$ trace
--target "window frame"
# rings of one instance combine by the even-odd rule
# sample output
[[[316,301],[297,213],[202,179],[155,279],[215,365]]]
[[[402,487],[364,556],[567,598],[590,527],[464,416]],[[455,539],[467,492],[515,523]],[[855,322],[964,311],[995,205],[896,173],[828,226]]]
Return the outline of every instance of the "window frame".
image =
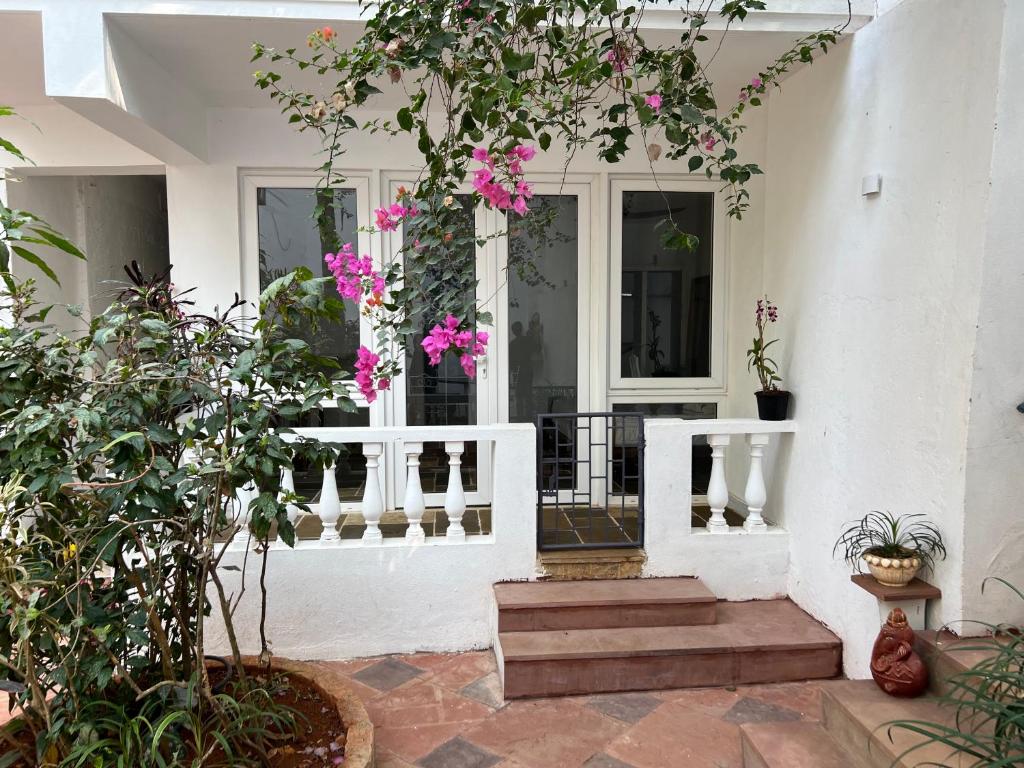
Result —
[[[257,304],[261,292],[259,282],[259,235],[258,192],[259,188],[315,189],[321,177],[314,171],[279,170],[248,170],[240,173],[242,244],[241,273],[240,282],[243,300]],[[375,268],[380,268],[380,251],[376,238],[366,231],[370,224],[371,197],[371,173],[341,171],[346,181],[339,188],[356,190],[356,204],[358,253],[371,255]],[[350,396],[359,408],[369,408],[371,427],[384,425],[382,408],[377,404],[369,404],[353,383],[349,385]],[[368,345],[372,336],[368,320],[360,315],[360,345]]]
[[[726,203],[721,184],[710,180],[687,177],[652,179],[648,177],[619,176],[611,178],[609,185],[609,287],[608,338],[609,404],[616,401],[629,392],[652,392],[700,391],[702,398],[712,394],[725,394],[727,377],[726,358],[728,328],[727,324],[726,301],[728,295]],[[711,322],[710,357],[710,377],[623,377],[621,368],[622,328],[622,248],[623,244],[622,205],[623,193],[645,191],[713,193]],[[644,394],[643,398],[650,400],[651,396]]]

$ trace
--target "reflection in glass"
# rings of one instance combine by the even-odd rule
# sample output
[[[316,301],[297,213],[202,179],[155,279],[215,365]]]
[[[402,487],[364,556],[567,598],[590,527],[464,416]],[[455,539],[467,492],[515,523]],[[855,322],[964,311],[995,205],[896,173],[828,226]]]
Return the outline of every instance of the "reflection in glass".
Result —
[[[717,419],[717,403],[705,402],[703,403],[618,403],[613,405],[613,413],[639,413],[648,418]],[[711,455],[706,436],[694,436],[692,459],[692,473],[691,490],[693,494],[706,494],[710,476],[711,464]],[[627,444],[635,441],[628,435]]]
[[[622,280],[621,375],[625,378],[652,377],[708,377],[710,369],[713,193],[644,191],[626,191],[622,199]],[[670,232],[669,215],[679,231],[698,236],[700,242],[695,251],[665,247],[662,237]]]
[[[525,219],[515,224],[509,235],[508,295],[509,299],[509,413],[511,422],[533,422],[539,413],[573,412],[577,411],[578,253],[578,200],[575,196],[537,195],[530,202],[530,220],[540,225],[527,228]]]
[[[260,188],[258,192],[259,278],[261,292],[274,281],[301,266],[308,268],[315,275],[331,275],[322,258],[325,253],[337,248],[339,243],[357,241],[357,192],[353,189],[333,189],[334,232],[321,232],[314,220],[317,190],[306,188]],[[346,301],[344,322],[322,324],[316,332],[307,327],[291,330],[297,337],[305,339],[318,354],[336,359],[346,370],[351,370],[359,342],[359,322],[358,307]],[[339,496],[347,502],[361,499],[365,476],[365,459],[360,445],[346,445],[339,452],[336,473]],[[292,423],[287,426],[315,427],[369,426],[369,411],[365,407],[351,413],[335,408],[324,408],[307,417],[300,423]],[[297,493],[312,504],[319,501],[322,479],[321,470],[298,463],[295,468],[294,479]]]
[[[317,190],[305,188],[261,188],[257,191],[259,250],[259,275],[261,292],[274,280],[301,266],[308,268],[315,276],[331,276],[323,258],[325,253],[335,251],[341,243],[357,243],[357,192],[353,189],[334,189],[332,210],[335,231],[321,232],[314,222]],[[318,354],[338,360],[344,370],[352,370],[359,341],[359,310],[353,302],[345,302],[344,320],[340,323],[323,323],[316,332],[307,327],[296,331],[297,336],[306,339]]]
[[[419,328],[406,344],[406,423],[411,426],[433,426],[468,425],[476,423],[476,382],[464,373],[456,355],[446,354],[438,366],[431,366],[420,343],[434,325],[442,319],[427,307],[417,318]],[[447,487],[448,459],[443,443],[426,443],[421,458],[421,482],[424,493],[444,493]],[[458,263],[449,267],[473,278],[466,281],[466,291],[475,293],[475,247],[471,241],[455,257]],[[462,461],[462,478],[465,490],[476,490],[476,443],[466,443]],[[461,227],[466,234],[475,234],[475,216],[470,195],[457,195],[456,199],[460,203]],[[445,288],[438,269],[427,272],[423,279],[427,290],[441,290]]]

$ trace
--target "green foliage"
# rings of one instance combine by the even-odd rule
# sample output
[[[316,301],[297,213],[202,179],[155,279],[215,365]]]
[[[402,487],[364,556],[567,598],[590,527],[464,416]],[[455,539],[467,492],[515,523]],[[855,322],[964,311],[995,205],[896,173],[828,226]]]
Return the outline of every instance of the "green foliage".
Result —
[[[960,758],[956,764],[976,768],[1002,768],[1021,765],[1024,760],[1024,626],[975,622],[985,628],[989,635],[957,643],[957,651],[981,652],[986,658],[971,668],[956,674],[947,681],[949,691],[943,698],[944,703],[957,711],[954,723],[936,723],[920,720],[899,720],[886,724],[889,733],[899,728],[925,737],[924,741],[900,757],[913,757],[912,753],[929,744],[942,744]],[[1024,593],[1002,578],[993,579],[1012,590],[1023,601]]]
[[[740,218],[750,203],[745,184],[762,170],[741,160],[735,147],[745,128],[743,115],[796,64],[827,52],[844,28],[828,29],[806,36],[752,77],[732,105],[718,103],[706,67],[716,50],[704,32],[712,19],[730,25],[767,6],[760,0],[730,0],[712,12],[707,4],[676,3],[683,24],[677,40],[660,46],[644,38],[641,23],[650,3],[621,4],[612,0],[373,0],[359,0],[366,20],[364,32],[351,48],[342,48],[330,27],[317,30],[308,38],[309,54],[254,43],[253,61],[265,61],[271,69],[254,73],[257,88],[267,91],[300,130],[318,133],[324,149],[323,184],[329,187],[343,181],[337,169],[351,131],[413,136],[423,161],[414,195],[418,214],[407,224],[401,252],[407,279],[393,292],[393,328],[401,337],[424,325],[415,318],[423,314],[428,324],[450,314],[461,320],[487,322],[475,303],[474,280],[459,263],[461,250],[476,239],[461,231],[458,206],[445,205],[475,169],[474,148],[502,157],[517,145],[527,144],[563,158],[566,173],[579,152],[616,164],[632,149],[650,154],[666,145],[663,157],[722,182],[727,191],[728,214]],[[400,105],[386,116],[359,123],[353,110],[372,107],[382,88],[398,92]],[[328,87],[316,92],[288,82],[277,68],[314,72]],[[674,247],[694,249],[697,238],[680,230],[671,217],[664,239]],[[446,293],[420,278],[440,272]],[[650,96],[661,97],[657,107],[647,102]],[[474,191],[473,208],[484,198]]]
[[[9,208],[0,197],[0,276],[8,290],[13,289],[13,279],[10,275],[12,255],[16,255],[26,262],[35,266],[49,278],[59,285],[59,281],[53,269],[37,251],[38,246],[49,247],[79,259],[86,258],[79,249],[39,217],[29,212]],[[31,163],[30,159],[14,144],[0,136],[0,152],[5,152],[24,163]],[[14,111],[9,107],[0,106],[0,117],[15,116]],[[0,174],[0,181],[5,179]]]
[[[119,298],[74,339],[40,323],[46,312],[34,303],[32,282],[18,283],[0,300],[14,322],[0,329],[0,477],[9,478],[0,502],[0,661],[40,760],[51,765],[199,765],[190,757],[176,759],[185,742],[216,751],[231,766],[261,755],[275,729],[285,729],[289,718],[271,705],[260,685],[242,675],[230,696],[214,693],[205,664],[204,619],[215,608],[224,615],[237,670],[242,668],[230,616],[242,594],[225,594],[219,565],[233,535],[250,536],[264,559],[273,528],[291,545],[295,536],[285,505],[302,501],[281,489],[281,472],[298,461],[322,468],[330,456],[322,444],[284,441],[282,423],[309,415],[329,398],[348,408],[345,381],[330,377],[305,342],[289,333],[339,318],[339,302],[324,297],[324,281],[303,268],[275,280],[262,295],[258,322],[245,319],[237,297],[225,310],[199,314],[162,276],[145,280],[135,265]],[[259,492],[249,504],[247,530],[243,530],[237,490],[254,486]],[[261,631],[264,661],[271,656],[264,629],[265,595]]]
[[[925,520],[925,515],[920,513],[895,516],[889,512],[871,511],[860,520],[851,524],[842,533],[834,546],[833,555],[842,550],[844,558],[849,564],[859,569],[863,554],[871,554],[886,558],[899,558],[916,557],[920,559],[925,570],[932,568],[936,557],[945,558],[946,553],[941,534],[935,525]]]

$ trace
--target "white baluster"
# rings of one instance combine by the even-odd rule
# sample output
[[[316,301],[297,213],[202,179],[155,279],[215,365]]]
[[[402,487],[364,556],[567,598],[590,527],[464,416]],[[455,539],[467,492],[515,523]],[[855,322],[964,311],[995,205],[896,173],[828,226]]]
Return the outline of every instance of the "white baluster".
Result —
[[[341,507],[335,473],[335,465],[333,464],[324,467],[319,509],[319,515],[323,528],[320,538],[320,543],[333,543],[339,541],[340,537],[337,527],[341,514]]]
[[[284,469],[282,473],[281,488],[282,492],[281,497],[288,495],[294,494],[295,489],[294,482],[293,470],[289,469]],[[300,510],[296,504],[289,502],[286,506],[286,510],[287,518],[294,528],[298,518]],[[277,539],[278,543],[284,545],[284,542],[281,537],[279,531]]]
[[[744,498],[748,511],[748,515],[744,523],[744,529],[749,532],[763,532],[767,530],[767,526],[763,519],[762,514],[767,498],[767,494],[764,480],[762,462],[764,451],[769,442],[769,434],[758,433],[747,436],[750,448],[750,466],[745,491]]]
[[[362,502],[362,512],[366,527],[362,539],[363,544],[376,544],[381,542],[383,538],[379,525],[384,508],[381,486],[379,459],[383,451],[383,443],[363,443],[363,453],[366,458],[366,480]]]
[[[405,442],[404,447],[407,466],[407,479],[404,503],[404,511],[409,524],[406,533],[406,541],[412,544],[424,543],[425,535],[422,525],[422,520],[425,510],[425,501],[421,486],[420,471],[420,458],[423,448],[422,442]]]
[[[724,452],[730,441],[730,435],[707,435],[707,441],[711,448],[712,464],[707,496],[708,502],[711,509],[711,516],[707,524],[707,530],[711,533],[729,533],[729,528],[724,514],[729,498],[725,475],[724,458]]]
[[[465,542],[466,535],[462,523],[462,519],[466,509],[466,500],[461,477],[461,456],[464,451],[464,441],[445,441],[445,449],[449,457],[449,475],[444,507],[448,519],[447,538],[448,543]]]
[[[249,503],[259,494],[253,482],[249,482],[245,485],[236,488],[235,501],[235,523],[237,527],[236,534],[240,534],[244,537],[247,544],[255,544],[255,540],[249,532],[249,526],[252,516]]]

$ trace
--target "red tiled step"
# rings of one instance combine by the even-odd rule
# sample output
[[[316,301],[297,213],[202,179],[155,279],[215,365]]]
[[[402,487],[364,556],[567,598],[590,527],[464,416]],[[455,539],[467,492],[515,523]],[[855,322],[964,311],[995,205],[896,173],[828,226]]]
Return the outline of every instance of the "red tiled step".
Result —
[[[888,726],[891,721],[909,720],[950,725],[954,723],[955,713],[952,707],[942,706],[933,698],[899,699],[883,693],[872,680],[839,681],[824,688],[822,699],[825,727],[829,734],[845,752],[854,756],[869,768],[910,768],[927,765],[941,765],[950,768],[965,768],[976,765],[973,758],[952,755],[950,748],[937,744],[924,745],[925,738],[917,733]]]
[[[819,723],[809,722],[768,722],[743,724],[740,728],[744,768],[861,768],[860,764],[844,754]]]
[[[716,619],[716,598],[697,578],[658,578],[654,579],[631,579],[503,583],[493,586],[498,609],[498,632],[507,632],[627,627],[676,626],[714,623]]]
[[[498,651],[502,662],[505,698],[780,682],[833,677],[841,671],[841,644],[838,638],[788,600],[754,602],[717,604],[718,623],[711,625],[619,628],[499,633]]]

